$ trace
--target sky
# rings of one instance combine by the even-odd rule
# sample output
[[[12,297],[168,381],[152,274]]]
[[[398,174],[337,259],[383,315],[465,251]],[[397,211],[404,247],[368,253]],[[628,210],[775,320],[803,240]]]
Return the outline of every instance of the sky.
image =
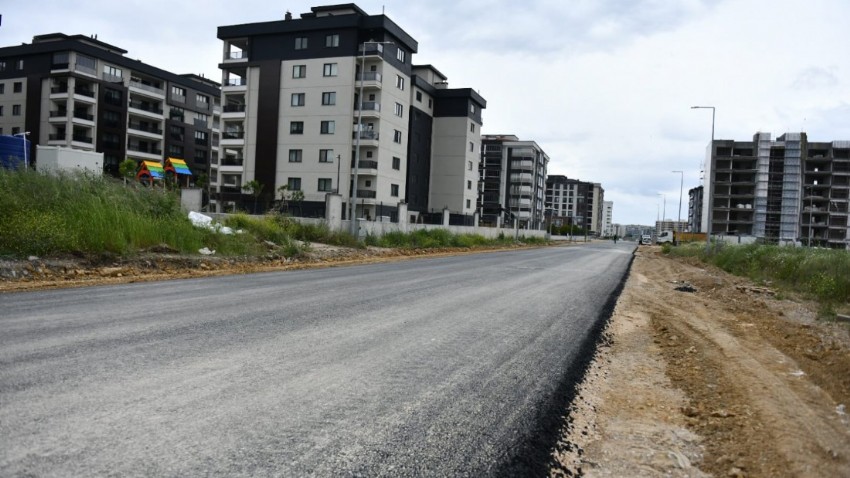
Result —
[[[677,220],[681,191],[681,218],[687,219],[688,189],[701,185],[701,169],[712,128],[711,110],[689,108],[695,105],[716,107],[715,138],[749,141],[756,132],[782,133],[805,131],[812,141],[850,140],[850,27],[850,0],[528,0],[523,2],[496,0],[362,0],[355,3],[370,15],[384,13],[420,43],[413,64],[432,64],[448,77],[451,88],[474,88],[487,100],[482,134],[513,134],[524,140],[534,140],[550,157],[548,172],[602,184],[606,200],[613,201],[614,224],[653,224],[660,216]],[[242,0],[236,1],[87,0],[83,2],[31,0],[1,12],[0,43],[3,47],[31,41],[34,35],[56,33],[98,35],[98,39],[129,51],[127,56],[175,73],[196,73],[220,81],[221,42],[216,36],[218,26],[281,20],[287,10],[297,17],[314,6],[343,2]]]

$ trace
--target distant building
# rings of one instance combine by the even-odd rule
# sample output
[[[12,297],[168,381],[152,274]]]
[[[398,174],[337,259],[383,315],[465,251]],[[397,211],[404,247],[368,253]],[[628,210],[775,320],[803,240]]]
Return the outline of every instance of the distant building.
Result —
[[[549,157],[535,141],[521,141],[516,135],[482,135],[482,158],[480,168],[481,192],[478,199],[482,222],[498,225],[511,225],[515,218],[521,228],[540,229],[544,226],[546,219],[544,215],[544,190]]]
[[[850,141],[810,142],[805,133],[787,133],[772,141],[770,133],[756,133],[751,141],[716,140],[710,149],[705,183],[708,199],[703,202],[712,206],[703,210],[702,227],[706,231],[711,212],[711,234],[752,236],[770,243],[814,245],[845,249],[850,243],[848,232],[848,205],[850,201]]]
[[[601,230],[603,236],[613,236],[615,233],[613,229],[612,217],[613,209],[613,201],[603,201],[602,227]]]
[[[0,48],[0,134],[16,134],[29,131],[29,138],[35,145],[63,147],[102,153],[105,172],[118,176],[118,164],[125,159],[162,161],[169,156],[184,159],[195,174],[207,173],[210,162],[217,162],[219,83],[198,76],[175,74],[124,56],[127,51],[89,36],[55,33],[33,37],[32,43]],[[33,164],[38,162],[37,149],[29,152]]]
[[[592,235],[603,235],[604,225],[604,190],[599,183],[587,182],[568,178],[562,175],[550,175],[546,181],[546,210],[550,211],[555,224],[577,225]]]
[[[703,194],[704,186],[699,186],[689,190],[688,217],[688,223],[687,227],[689,232],[702,232],[702,227],[701,223],[703,203]]]
[[[687,221],[682,221],[668,220],[664,220],[656,221],[655,228],[655,234],[658,235],[662,232],[667,231],[684,231],[687,229],[688,225]]]

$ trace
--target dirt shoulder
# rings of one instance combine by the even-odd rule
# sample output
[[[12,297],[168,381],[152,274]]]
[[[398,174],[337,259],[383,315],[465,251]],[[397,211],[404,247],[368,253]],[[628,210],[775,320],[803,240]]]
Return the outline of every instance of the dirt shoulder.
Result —
[[[552,476],[682,476],[753,477],[850,476],[850,424],[844,407],[850,404],[850,325],[817,321],[814,306],[801,301],[776,299],[774,292],[702,264],[694,265],[660,255],[659,248],[641,246],[606,332],[607,341],[599,351],[571,409],[570,424],[556,457],[562,466],[552,469]],[[682,286],[692,286],[693,292],[675,290]]]

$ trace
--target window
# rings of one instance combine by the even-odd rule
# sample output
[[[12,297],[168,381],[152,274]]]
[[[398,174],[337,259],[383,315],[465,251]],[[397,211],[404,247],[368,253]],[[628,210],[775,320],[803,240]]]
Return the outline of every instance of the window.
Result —
[[[13,85],[13,91],[14,93],[18,93],[22,92],[22,82],[14,82]]]
[[[471,208],[471,201],[470,199],[466,199],[466,207],[467,209]]]
[[[394,111],[395,115],[399,117],[403,117],[403,105],[399,103],[395,103],[395,107]]]
[[[429,98],[428,101],[428,108],[431,109],[432,107],[432,99]]]
[[[336,93],[334,92],[323,92],[322,95],[322,105],[335,105],[336,103]]]
[[[405,81],[404,77],[400,76],[401,75],[396,75],[396,87],[402,90],[404,90]]]
[[[305,105],[305,93],[293,93],[291,96],[291,106],[296,107],[300,107]]]
[[[299,163],[302,162],[302,150],[300,149],[290,149],[289,152],[289,162],[295,163]]]
[[[294,65],[293,67],[292,74],[292,78],[306,78],[306,65]]]
[[[12,115],[15,116],[20,116],[21,112],[21,105],[17,105],[17,104],[12,106]]]
[[[169,155],[179,158],[183,158],[184,153],[184,149],[182,145],[171,144],[170,146],[169,144]]]
[[[399,185],[395,184],[391,184],[391,196],[394,197],[398,197],[399,195]]]
[[[203,108],[208,108],[209,106],[209,97],[205,95],[200,94],[196,94],[196,103]]]
[[[475,112],[475,106],[476,105],[472,104],[470,106],[470,113],[474,114]]]
[[[184,122],[185,113],[183,108],[171,106],[169,112],[169,118],[174,121],[180,120],[178,121]]]
[[[24,60],[21,59],[17,61],[17,70],[23,70],[24,66]]]
[[[323,65],[323,77],[334,77],[338,75],[338,63],[329,63]]]
[[[471,180],[467,180],[467,189],[470,190],[472,189],[472,182]]]
[[[0,94],[4,94],[5,92],[5,85],[4,83],[0,83]]]
[[[395,170],[400,170],[400,158],[398,157],[393,157],[392,160],[392,168]]]
[[[20,127],[13,127],[12,130],[12,136],[20,134]]]
[[[0,71],[5,71],[6,69],[6,62],[4,61],[0,61]]]
[[[325,47],[331,48],[334,47],[338,47],[339,45],[339,35],[337,34],[333,34],[329,35],[326,35],[325,43]]]
[[[290,134],[303,134],[304,130],[304,122],[302,121],[292,121],[290,124]]]
[[[329,178],[319,178],[318,181],[318,186],[317,188],[319,192],[327,192],[332,191],[332,180]]]
[[[320,149],[319,162],[324,163],[333,163],[334,157],[334,151],[331,149]]]
[[[194,136],[196,145],[201,145],[205,146],[207,144],[208,136],[207,132],[201,131],[195,131]]]
[[[470,132],[474,133],[475,131],[475,125],[474,123],[470,123]]]
[[[394,142],[400,144],[402,143],[402,135],[401,131],[397,130],[394,130],[394,134],[393,139]]]
[[[205,150],[195,150],[194,156],[193,158],[195,163],[205,164],[208,162],[207,157],[207,151]]]
[[[184,138],[185,129],[183,127],[175,125],[171,125],[169,129],[170,137],[171,139],[182,142]]]
[[[404,64],[406,56],[406,52],[400,48],[398,48],[397,51],[397,59]]]
[[[104,95],[106,103],[116,106],[122,106],[122,96],[123,98],[122,92],[117,90],[111,89],[106,89]]]
[[[421,102],[422,100],[422,95],[421,91],[416,91],[416,100],[417,102]]]
[[[186,91],[184,88],[176,86],[172,86],[171,90],[173,99],[181,101],[185,101]]]
[[[468,161],[468,170],[471,171],[473,170],[473,163],[472,161]]]
[[[301,190],[301,178],[295,177],[290,177],[287,182],[288,188],[291,191],[297,191]]]
[[[470,152],[474,152],[474,144],[473,142],[469,142],[469,150]]]
[[[331,120],[326,121],[321,121],[320,128],[320,134],[335,134],[335,121]]]
[[[3,105],[0,105],[0,116],[3,116]]]
[[[108,65],[104,65],[104,79],[108,81],[113,80],[122,79],[122,70],[118,68]]]
[[[295,49],[298,50],[302,50],[307,48],[308,46],[308,38],[306,37],[298,37],[296,38],[295,39]]]

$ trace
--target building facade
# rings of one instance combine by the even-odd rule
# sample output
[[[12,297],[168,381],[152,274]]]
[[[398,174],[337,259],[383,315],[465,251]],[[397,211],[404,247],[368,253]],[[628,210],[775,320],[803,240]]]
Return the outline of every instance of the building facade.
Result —
[[[613,223],[612,219],[613,211],[613,201],[603,201],[602,225],[601,230],[603,236],[612,236],[616,233],[613,228]]]
[[[195,175],[208,172],[210,163],[217,161],[219,100],[219,83],[194,75],[178,75],[126,57],[127,51],[92,37],[56,33],[34,37],[31,44],[0,48],[0,134],[16,134],[28,132],[33,145],[64,147],[103,153],[105,172],[118,176],[118,164],[125,159],[162,161],[169,156],[184,159]],[[37,162],[36,149],[31,157]]]
[[[835,248],[848,248],[848,202],[850,198],[850,141],[809,142],[806,133],[786,133],[775,140],[771,140],[771,133],[756,133],[751,141],[715,140],[709,151],[707,163],[710,167],[706,179],[710,208],[704,208],[702,226],[707,229],[710,212],[711,234],[750,235],[770,243],[814,245]]]
[[[266,201],[280,197],[280,188],[303,191],[302,214],[323,215],[326,194],[335,192],[341,194],[347,212],[356,191],[355,217],[370,219],[395,216],[399,202],[406,202],[412,214],[444,206],[461,213],[474,212],[474,186],[476,182],[477,151],[468,151],[467,143],[478,143],[484,99],[470,90],[448,90],[444,76],[431,66],[414,67],[412,60],[419,43],[385,15],[369,15],[354,4],[315,7],[295,19],[288,12],[283,20],[219,27],[218,38],[223,41],[222,124],[221,164],[213,167],[214,208],[226,209],[242,186],[252,179],[262,184]],[[470,160],[474,161],[472,173],[467,169]]]
[[[688,216],[687,231],[690,232],[702,232],[702,223],[701,225],[703,202],[703,186],[699,186],[689,190]]]
[[[577,225],[592,235],[603,235],[605,218],[604,207],[604,191],[600,184],[572,179],[562,175],[551,175],[546,180],[546,210],[550,211],[554,222],[560,224]]]
[[[546,223],[545,211],[545,193],[546,175],[549,158],[535,141],[522,141],[514,135],[481,135],[480,190],[478,205],[483,222],[499,226],[512,224],[515,218],[520,228],[539,229]]]

